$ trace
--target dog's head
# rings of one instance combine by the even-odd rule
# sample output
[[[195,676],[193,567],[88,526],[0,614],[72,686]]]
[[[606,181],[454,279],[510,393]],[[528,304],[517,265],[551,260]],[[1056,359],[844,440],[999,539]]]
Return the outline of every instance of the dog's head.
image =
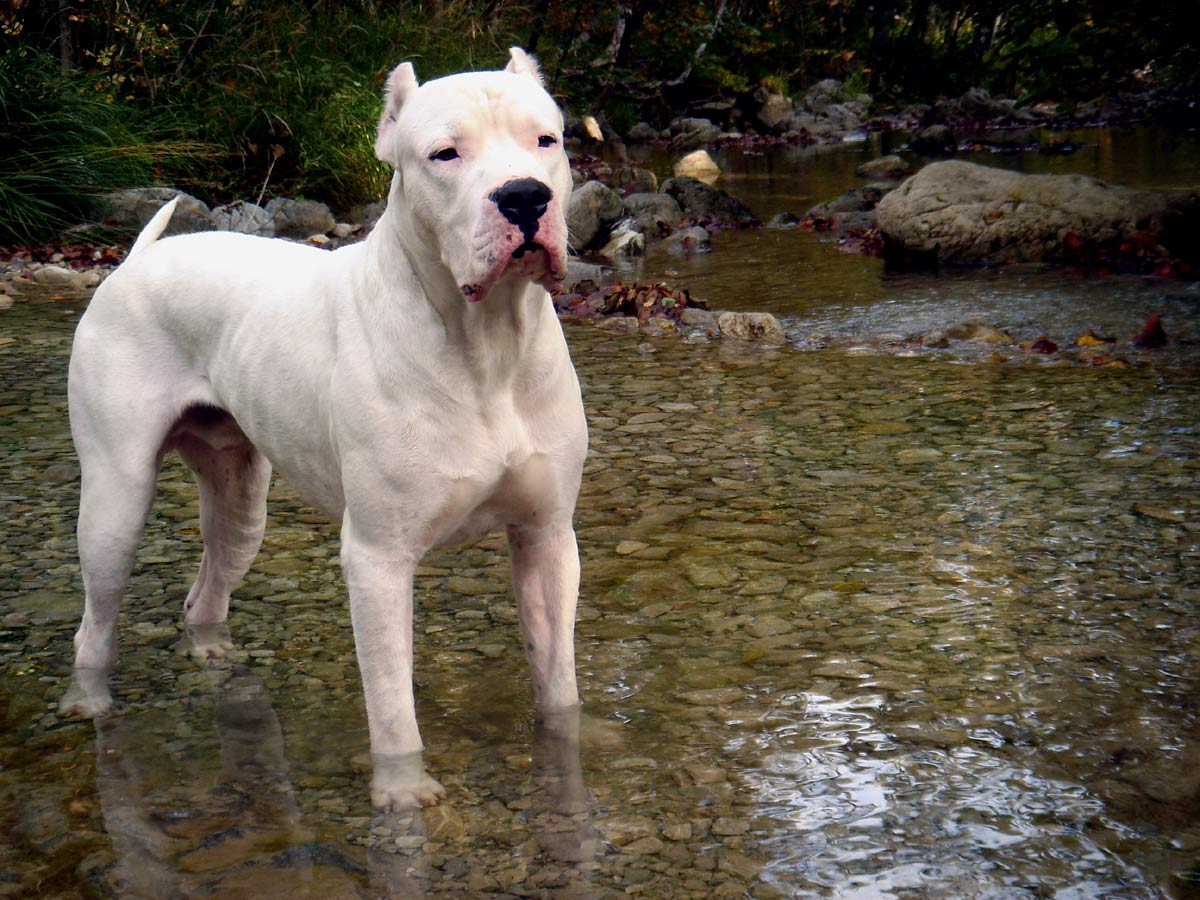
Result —
[[[515,47],[504,71],[476,72],[444,77],[419,86],[411,63],[401,64],[390,76],[376,142],[376,155],[396,168],[389,204],[401,204],[402,227],[416,230],[418,239],[435,246],[466,300],[478,303],[505,278],[524,278],[554,290],[565,273],[566,251],[565,205],[573,184],[562,142],[563,120],[559,109],[545,89],[535,61]]]

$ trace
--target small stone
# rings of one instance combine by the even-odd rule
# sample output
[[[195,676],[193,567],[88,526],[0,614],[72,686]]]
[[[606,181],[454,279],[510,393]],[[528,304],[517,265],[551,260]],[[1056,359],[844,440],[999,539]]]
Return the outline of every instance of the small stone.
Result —
[[[661,853],[664,847],[663,842],[657,838],[652,836],[646,836],[621,847],[623,853],[631,855],[655,855]]]
[[[693,829],[690,822],[682,822],[680,823],[672,823],[665,826],[662,831],[663,837],[673,841],[685,841],[690,839],[693,833]]]
[[[747,833],[750,829],[750,823],[747,819],[727,817],[722,817],[715,820],[712,827],[713,833],[722,836],[735,836]]]
[[[723,851],[718,856],[718,871],[724,872],[744,882],[748,882],[757,877],[762,868],[761,864],[740,853],[729,851]]]
[[[621,542],[616,546],[615,551],[618,555],[628,555],[647,548],[650,544],[634,540],[626,540]]]

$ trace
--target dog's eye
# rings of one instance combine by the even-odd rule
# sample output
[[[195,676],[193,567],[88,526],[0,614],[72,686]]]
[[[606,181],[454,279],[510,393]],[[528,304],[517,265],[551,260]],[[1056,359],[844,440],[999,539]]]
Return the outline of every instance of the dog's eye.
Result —
[[[556,145],[558,142],[555,136],[551,135],[543,135],[538,137],[538,146],[541,148],[547,148]]]
[[[436,152],[430,155],[429,160],[434,161],[447,162],[459,158],[459,154],[454,147],[447,147]]]

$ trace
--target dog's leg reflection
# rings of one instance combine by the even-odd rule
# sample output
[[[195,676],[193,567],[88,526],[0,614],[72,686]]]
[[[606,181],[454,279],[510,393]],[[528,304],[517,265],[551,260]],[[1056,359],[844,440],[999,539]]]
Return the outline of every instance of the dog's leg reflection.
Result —
[[[368,850],[367,857],[372,896],[415,899],[426,896],[426,886],[432,874],[432,865],[428,855],[422,848],[429,838],[424,816],[425,810],[416,809],[399,812],[386,812],[377,810],[371,819],[372,833],[379,836],[380,843]],[[421,767],[420,754],[416,754],[415,766]],[[375,773],[379,773],[379,762],[375,760]],[[412,777],[411,772],[402,777]]]
[[[233,879],[228,891],[256,864],[282,849],[310,844],[314,835],[303,826],[290,782],[281,727],[262,680],[240,667],[218,662],[207,667],[220,752],[218,761],[208,749],[187,748],[178,738],[179,715],[155,710],[96,718],[97,786],[105,826],[117,858],[110,872],[102,876],[115,896],[184,896]],[[309,874],[303,866],[291,865],[277,876],[303,884]],[[182,747],[186,762],[163,755],[161,749],[167,741]],[[191,777],[179,781],[179,766],[190,768]]]
[[[580,755],[580,708],[573,708],[541,714],[535,727],[533,757],[535,777],[545,789],[539,793],[540,799],[531,810],[542,826],[537,842],[547,856],[561,863],[583,863],[595,858],[602,850],[602,844],[588,815],[589,797],[583,778]]]

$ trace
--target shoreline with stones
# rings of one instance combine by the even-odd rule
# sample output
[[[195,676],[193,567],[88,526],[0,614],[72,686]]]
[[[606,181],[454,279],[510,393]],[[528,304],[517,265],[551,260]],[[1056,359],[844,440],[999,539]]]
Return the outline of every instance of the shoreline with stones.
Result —
[[[662,284],[626,284],[611,279],[609,264],[644,255],[650,242],[681,256],[710,252],[712,232],[764,225],[744,203],[714,185],[721,172],[707,150],[724,145],[835,144],[870,131],[908,131],[908,159],[894,154],[864,164],[856,174],[868,183],[798,215],[785,211],[765,225],[835,234],[839,251],[883,257],[889,265],[912,269],[1047,261],[1135,274],[1193,277],[1200,268],[1200,245],[1192,227],[1200,217],[1200,197],[1116,188],[1082,176],[1029,176],[952,160],[925,163],[917,154],[950,154],[959,149],[1037,147],[1030,129],[1078,127],[1124,121],[1139,108],[1128,99],[1080,104],[1069,116],[1049,107],[1019,108],[976,87],[957,99],[917,105],[885,116],[870,117],[871,96],[846,99],[843,85],[829,78],[796,99],[758,89],[747,104],[711,104],[658,130],[642,121],[623,140],[596,118],[567,116],[566,139],[575,185],[567,210],[571,257],[565,287],[552,297],[561,319],[652,338],[677,336],[690,343],[722,338],[763,346],[889,354],[963,357],[1000,362],[1064,362],[1130,368],[1146,362],[1115,350],[1150,351],[1167,341],[1160,322],[1123,345],[1083,332],[1072,346],[1060,348],[1047,338],[1019,344],[994,325],[970,318],[926,334],[796,337],[772,313],[710,310],[684,290]],[[262,206],[245,200],[214,207],[173,188],[150,186],[107,195],[98,222],[71,230],[61,242],[41,247],[0,248],[0,312],[30,290],[75,297],[91,292],[124,258],[124,250],[86,240],[98,227],[117,234],[135,234],[168,199],[182,197],[165,235],[217,230],[291,239],[329,250],[364,239],[383,213],[384,201],[358,205],[339,221],[325,204],[307,199],[274,198]],[[665,143],[674,159],[673,175],[660,184],[654,171],[629,164],[624,143]],[[947,215],[956,228],[968,217],[983,226],[946,240]],[[995,238],[1025,208],[1022,235]],[[1186,233],[1190,240],[1182,253],[1173,253],[1162,241]],[[1015,204],[1011,198],[1032,198],[1034,186],[1050,198]],[[962,216],[961,203],[978,205],[979,215]],[[974,345],[966,353],[946,354],[953,344]],[[1104,208],[1078,208],[1080,195]],[[967,196],[946,198],[967,181]],[[1072,152],[1077,147],[1061,144],[1052,152]],[[1123,207],[1113,211],[1111,197],[1120,196]]]

